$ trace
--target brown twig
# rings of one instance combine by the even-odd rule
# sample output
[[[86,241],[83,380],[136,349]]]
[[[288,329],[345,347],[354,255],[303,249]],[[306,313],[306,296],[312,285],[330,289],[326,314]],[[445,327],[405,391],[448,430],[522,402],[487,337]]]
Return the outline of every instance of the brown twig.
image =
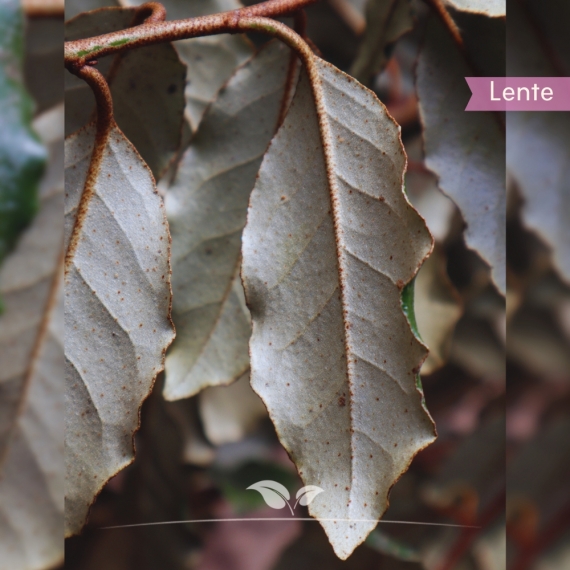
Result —
[[[65,256],[65,274],[68,272],[79,242],[79,238],[87,212],[87,205],[93,196],[95,183],[99,173],[104,153],[114,123],[112,98],[109,87],[103,75],[94,67],[90,65],[86,65],[73,70],[76,75],[87,82],[94,94],[97,105],[97,117],[95,141],[84,189],[77,211],[76,219]]]
[[[135,27],[91,38],[64,43],[65,66],[74,73],[89,61],[104,56],[143,46],[189,38],[224,33],[236,33],[253,30],[274,35],[273,22],[267,18],[292,14],[317,0],[269,0],[263,3],[228,12],[182,20],[166,21],[150,21]],[[253,27],[242,24],[246,19]],[[252,22],[257,19],[257,24]]]
[[[424,0],[429,7],[431,7],[442,22],[452,38],[458,49],[462,55],[473,76],[482,76],[480,71],[467,50],[464,40],[459,29],[442,0]],[[498,112],[491,112],[495,118],[503,135],[506,135],[506,126],[504,117]]]
[[[558,512],[535,540],[525,548],[522,548],[518,554],[512,566],[512,570],[528,570],[534,567],[538,556],[553,544],[570,526],[570,503]]]
[[[503,489],[481,514],[476,522],[477,528],[463,528],[458,538],[448,553],[439,570],[454,570],[469,550],[477,537],[505,511],[506,492]]]
[[[296,51],[292,49],[290,56],[284,92],[276,126],[276,132],[283,122],[287,113],[293,97],[298,77],[298,59]],[[306,13],[302,10],[294,14],[294,29],[301,38],[305,39],[306,35]]]

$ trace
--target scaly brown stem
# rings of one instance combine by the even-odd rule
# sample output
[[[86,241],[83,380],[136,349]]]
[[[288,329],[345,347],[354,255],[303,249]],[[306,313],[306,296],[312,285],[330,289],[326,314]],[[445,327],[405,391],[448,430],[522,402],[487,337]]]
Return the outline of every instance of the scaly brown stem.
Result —
[[[188,19],[163,22],[152,20],[135,27],[91,38],[64,43],[65,64],[69,71],[76,73],[89,61],[104,56],[143,46],[189,38],[224,33],[237,33],[250,30],[241,23],[245,20],[261,19],[292,14],[317,0],[269,0],[263,3],[228,12]],[[272,34],[270,25],[260,24],[256,31]]]
[[[79,242],[79,236],[87,214],[87,205],[94,193],[95,182],[98,176],[104,153],[112,128],[115,123],[113,116],[113,107],[111,94],[107,83],[103,75],[92,66],[87,65],[81,68],[74,70],[76,75],[86,81],[94,93],[97,105],[97,115],[96,132],[94,146],[83,192],[77,211],[75,223],[65,256],[65,273],[67,274]]]
[[[276,132],[283,122],[290,106],[295,90],[298,77],[298,58],[295,50],[291,50],[286,82],[278,119],[276,125]],[[294,29],[301,38],[305,39],[306,31],[306,13],[302,10],[294,14]]]

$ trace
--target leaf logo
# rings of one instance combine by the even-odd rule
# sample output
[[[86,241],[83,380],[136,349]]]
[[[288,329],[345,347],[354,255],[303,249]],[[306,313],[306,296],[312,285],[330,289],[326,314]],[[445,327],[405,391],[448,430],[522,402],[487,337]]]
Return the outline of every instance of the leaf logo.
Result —
[[[300,488],[296,495],[296,502],[292,508],[290,502],[291,499],[290,494],[286,487],[279,483],[271,480],[264,480],[249,486],[246,490],[256,490],[261,494],[267,505],[275,509],[281,509],[288,505],[291,515],[294,515],[294,510],[299,503],[303,506],[308,506],[323,489],[317,486],[311,485]]]

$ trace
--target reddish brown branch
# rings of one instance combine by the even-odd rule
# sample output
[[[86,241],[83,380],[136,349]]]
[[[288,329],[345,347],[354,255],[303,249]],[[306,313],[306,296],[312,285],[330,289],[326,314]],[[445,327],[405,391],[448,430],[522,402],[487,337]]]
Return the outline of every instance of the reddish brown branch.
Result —
[[[448,554],[445,560],[438,570],[454,570],[462,559],[467,553],[481,532],[487,529],[505,510],[506,492],[503,490],[479,516],[477,522],[477,528],[464,528]]]
[[[166,10],[162,4],[155,2],[149,2],[139,6],[136,10],[135,15],[131,24],[132,27],[146,23],[156,23],[166,21]]]
[[[559,511],[541,533],[536,540],[529,544],[526,548],[522,548],[518,554],[512,566],[512,570],[529,570],[534,567],[538,557],[544,552],[570,528],[570,504]]]
[[[81,68],[89,61],[104,56],[143,46],[189,38],[224,33],[238,33],[252,28],[244,27],[242,20],[264,19],[292,14],[317,0],[269,0],[263,3],[228,12],[183,20],[165,21],[150,20],[138,26],[96,37],[65,43],[65,65],[71,71]],[[255,30],[273,35],[273,26],[260,20]]]
[[[298,57],[296,52],[292,48],[290,56],[285,87],[278,118],[276,125],[276,130],[280,127],[284,120],[292,100],[295,90],[298,77]],[[306,13],[302,10],[294,14],[294,29],[299,36],[304,39],[306,32]]]
[[[88,65],[74,70],[75,74],[87,82],[94,94],[97,105],[97,115],[96,132],[94,146],[83,192],[78,206],[76,219],[65,256],[65,273],[67,274],[79,242],[79,238],[87,213],[87,207],[94,193],[94,189],[110,134],[112,128],[114,124],[112,97],[107,83],[103,75],[93,66]]]

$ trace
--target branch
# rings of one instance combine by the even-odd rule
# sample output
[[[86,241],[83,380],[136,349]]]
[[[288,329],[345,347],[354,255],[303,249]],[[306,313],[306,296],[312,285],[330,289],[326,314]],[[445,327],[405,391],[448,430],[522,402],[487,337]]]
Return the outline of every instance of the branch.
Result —
[[[108,55],[143,46],[195,37],[226,33],[236,33],[253,30],[278,36],[268,23],[253,25],[252,20],[289,15],[318,0],[269,0],[262,3],[237,10],[201,17],[163,22],[151,17],[144,23],[135,27],[91,38],[64,43],[65,65],[69,71],[75,74],[90,61]],[[152,3],[154,7],[148,7],[152,11],[157,3]],[[243,24],[247,20],[252,27]]]
[[[86,215],[86,205],[94,193],[95,182],[99,173],[104,151],[107,145],[111,130],[114,124],[112,97],[107,83],[103,75],[96,69],[88,64],[83,67],[74,71],[76,75],[86,81],[94,93],[97,105],[97,121],[95,141],[83,193],[78,207],[76,219],[65,257],[65,271],[66,275],[78,245],[81,231]]]

